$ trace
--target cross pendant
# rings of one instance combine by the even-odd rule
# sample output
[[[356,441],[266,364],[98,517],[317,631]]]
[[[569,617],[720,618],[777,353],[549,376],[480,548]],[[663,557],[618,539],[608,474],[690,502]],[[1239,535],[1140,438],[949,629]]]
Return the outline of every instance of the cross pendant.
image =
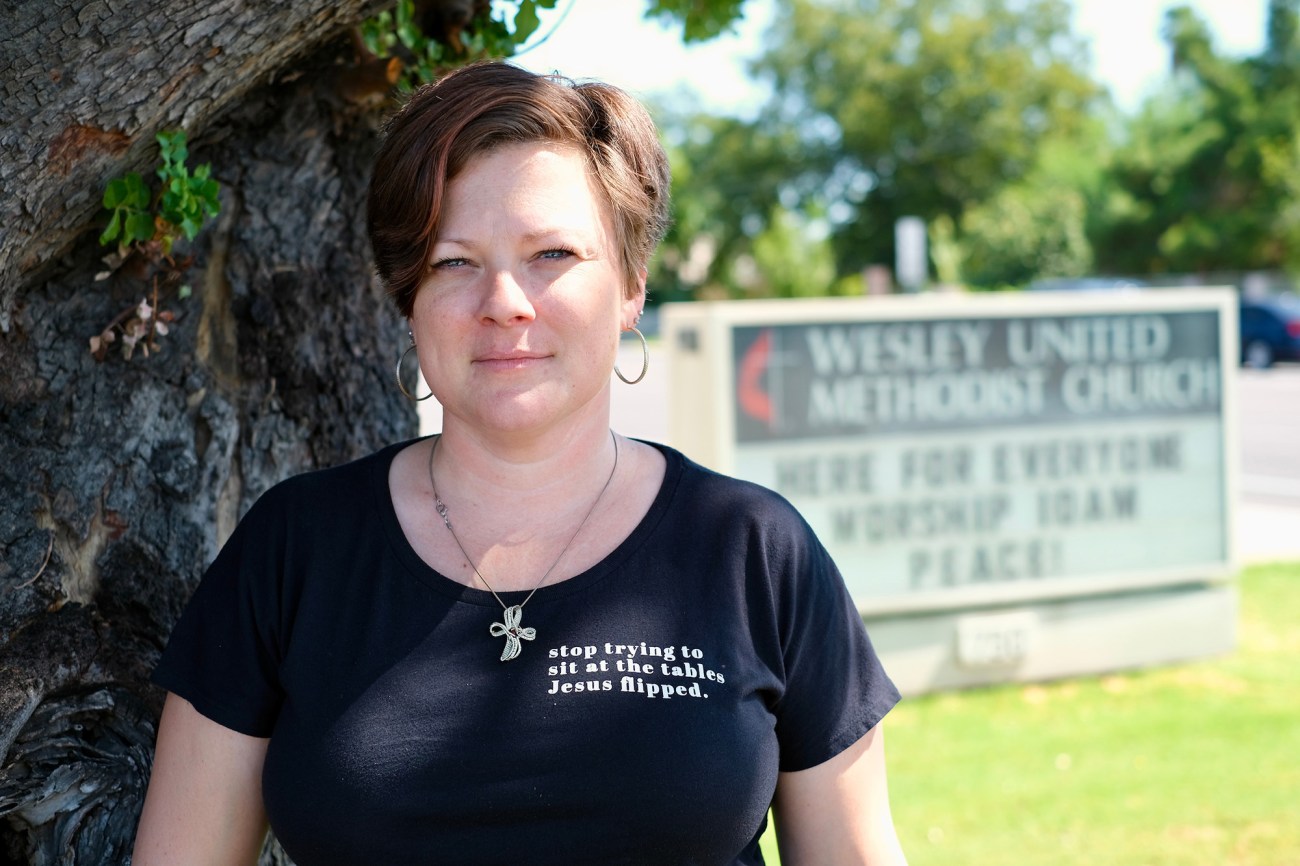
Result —
[[[520,654],[522,647],[521,640],[531,641],[535,639],[536,633],[534,628],[522,628],[520,624],[522,616],[522,605],[515,605],[504,609],[504,623],[493,622],[490,627],[490,634],[495,637],[506,637],[506,642],[499,661],[508,661],[514,659]]]

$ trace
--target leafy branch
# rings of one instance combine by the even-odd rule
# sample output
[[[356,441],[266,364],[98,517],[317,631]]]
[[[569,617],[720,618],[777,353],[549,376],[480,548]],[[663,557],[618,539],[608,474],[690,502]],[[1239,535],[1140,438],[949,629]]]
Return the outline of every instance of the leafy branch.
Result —
[[[181,283],[183,275],[193,263],[192,255],[176,261],[172,251],[178,240],[193,241],[207,220],[219,214],[219,183],[211,177],[210,163],[198,166],[192,172],[187,165],[188,151],[185,132],[178,130],[157,133],[161,163],[155,172],[162,185],[154,194],[139,173],[132,172],[108,182],[103,197],[103,206],[110,214],[109,223],[99,237],[100,245],[116,244],[116,250],[104,259],[115,270],[132,257],[152,274],[151,302],[147,297],[118,314],[100,333],[90,338],[90,350],[96,361],[104,361],[111,344],[119,343],[124,357],[129,360],[138,348],[146,358],[159,350],[158,338],[166,335],[175,315],[159,306],[160,282],[169,289],[175,285],[178,299],[189,297],[190,285]],[[107,279],[112,270],[99,273],[95,279]]]
[[[188,153],[185,131],[178,130],[173,132],[161,131],[157,135],[162,163],[155,172],[163,184],[157,196],[152,194],[139,173],[132,172],[109,182],[103,196],[103,205],[111,214],[109,223],[100,237],[101,246],[117,242],[119,253],[125,256],[133,245],[145,246],[156,243],[162,256],[170,256],[174,243],[182,237],[191,242],[195,238],[206,220],[219,214],[219,183],[210,177],[210,163],[199,166],[191,173],[186,164]]]
[[[441,32],[425,32],[429,19],[421,15],[422,9],[414,0],[398,0],[395,7],[363,22],[359,31],[365,48],[377,58],[398,57],[405,66],[398,87],[405,92],[432,81],[450,69],[483,59],[509,57],[536,32],[540,24],[538,9],[554,9],[557,0],[512,0],[516,6],[512,14],[503,7],[495,16],[487,2],[475,4],[475,15],[459,22],[443,21]]]

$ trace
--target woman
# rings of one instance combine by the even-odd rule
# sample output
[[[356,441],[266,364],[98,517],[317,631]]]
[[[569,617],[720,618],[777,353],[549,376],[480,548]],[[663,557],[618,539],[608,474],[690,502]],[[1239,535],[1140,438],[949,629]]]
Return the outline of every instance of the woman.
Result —
[[[609,430],[610,382],[620,331],[634,328],[645,300],[646,264],[667,223],[667,163],[645,110],[617,88],[538,76],[501,63],[466,68],[419,92],[390,123],[372,181],[368,220],[378,268],[409,325],[422,370],[444,410],[441,436],[393,446],[352,464],[291,479],[268,492],[250,511],[203,580],[154,677],[168,694],[134,864],[252,863],[268,822],[299,865],[381,863],[761,863],[758,844],[769,805],[775,805],[783,863],[903,863],[888,808],[880,719],[897,700],[833,565],[807,525],[774,493],[705,471],[670,449],[620,437]]]

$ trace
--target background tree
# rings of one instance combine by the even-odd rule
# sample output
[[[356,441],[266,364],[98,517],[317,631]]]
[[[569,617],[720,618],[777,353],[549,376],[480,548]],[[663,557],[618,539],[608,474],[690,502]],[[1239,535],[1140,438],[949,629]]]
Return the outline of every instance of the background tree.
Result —
[[[363,33],[359,26],[384,5],[374,0],[300,0],[294,3],[111,4],[102,0],[18,1],[0,10],[0,477],[0,761],[0,864],[100,864],[126,861],[147,777],[161,695],[146,679],[183,604],[237,519],[262,491],[287,475],[343,461],[417,432],[414,412],[392,387],[392,365],[403,345],[404,329],[374,279],[363,229],[364,194],[377,128],[395,81],[410,70],[508,51],[550,1],[514,0],[493,13],[482,0],[421,0]],[[154,237],[106,261],[97,240],[109,220],[100,207],[107,182],[134,170],[153,183],[153,192],[127,204],[147,208],[157,193],[158,131],[185,130],[190,168],[206,162],[219,186],[220,212],[213,226],[169,251]],[[89,340],[139,322],[151,351],[125,359],[115,342],[95,360]],[[715,23],[737,13],[739,0],[689,4]],[[667,1],[647,4],[649,12],[685,13]],[[382,53],[374,40],[385,32],[395,36]]]
[[[960,218],[960,272],[954,281],[980,288],[1022,287],[1039,277],[1075,277],[1093,272],[1094,252],[1088,234],[1090,216],[1107,201],[1111,190],[1106,183],[1105,169],[1109,143],[1105,124],[1098,120],[1072,131],[1071,136],[1052,136],[1041,144],[1033,166],[1025,176],[1006,184],[985,200],[970,204]]]
[[[931,225],[931,259],[941,281],[981,288],[1020,287],[1037,278],[1103,273],[1132,276],[1262,269],[1296,271],[1300,264],[1300,0],[1269,0],[1268,43],[1258,56],[1241,59],[1217,55],[1205,25],[1187,8],[1171,10],[1164,25],[1174,70],[1165,87],[1132,116],[1120,113],[1082,71],[1083,48],[1069,30],[1068,7],[1059,1],[973,3],[965,0],[794,0],[782,6],[755,70],[772,84],[775,96],[754,121],[679,111],[662,114],[673,147],[677,223],[651,278],[657,300],[702,296],[746,297],[787,291],[778,256],[758,254],[757,246],[802,225],[815,258],[828,230],[838,274],[821,291],[833,291],[871,262],[893,264],[893,224],[900,215],[920,215]]]
[[[1215,52],[1208,29],[1190,8],[1178,7],[1166,14],[1165,37],[1170,46],[1174,76],[1163,92],[1148,100],[1132,124],[1110,170],[1117,193],[1099,217],[1093,241],[1101,268],[1119,272],[1148,273],[1295,268],[1300,267],[1300,183],[1300,38],[1297,34],[1298,0],[1270,0],[1267,43],[1261,55],[1242,59],[1226,58]]]
[[[826,179],[850,194],[828,196],[845,206],[832,234],[840,273],[856,272],[869,263],[893,264],[894,221],[908,214],[931,220],[943,214],[958,222],[966,207],[991,198],[1003,186],[1026,176],[1034,165],[1040,144],[1050,136],[1068,136],[1083,125],[1099,90],[1083,71],[1083,47],[1069,29],[1069,5],[1063,0],[990,0],[976,4],[965,0],[791,0],[778,15],[768,49],[755,68],[773,81],[781,117],[803,128],[824,130],[821,137],[835,162]]]
[[[903,215],[916,215],[949,228],[951,262],[969,261],[969,278],[988,285],[1016,282],[1034,270],[1035,259],[1076,272],[1092,262],[1083,228],[1095,190],[1057,190],[1054,185],[1080,168],[1059,157],[1040,165],[1044,145],[1105,137],[1088,113],[1099,104],[1100,89],[1082,72],[1083,48],[1069,30],[1069,6],[1062,0],[971,2],[960,0],[793,0],[782,5],[754,71],[772,83],[775,97],[754,121],[669,112],[663,121],[674,145],[676,224],[652,279],[658,299],[723,294],[737,297],[781,293],[789,274],[767,273],[756,244],[788,232],[796,222],[814,233],[813,253],[828,242],[834,254],[836,276],[822,283],[821,293],[846,290],[869,263],[893,264],[894,222]],[[1031,234],[1007,234],[1003,220],[1010,215]],[[1066,226],[1043,225],[1064,218]]]
[[[665,135],[672,167],[673,223],[651,271],[652,301],[682,300],[702,296],[746,297],[761,293],[754,282],[762,277],[736,262],[754,260],[754,239],[768,227],[772,213],[791,212],[781,204],[803,202],[802,213],[815,212],[816,195],[831,164],[816,144],[800,134],[796,126],[710,115],[697,111],[672,111],[661,106],[655,113]]]
[[[834,255],[827,235],[828,223],[822,215],[815,213],[810,216],[777,205],[771,214],[764,229],[752,241],[752,258],[756,275],[751,287],[764,297],[792,298],[845,294],[862,294],[861,281],[854,276],[842,281],[836,278]],[[733,276],[733,283],[741,283]]]

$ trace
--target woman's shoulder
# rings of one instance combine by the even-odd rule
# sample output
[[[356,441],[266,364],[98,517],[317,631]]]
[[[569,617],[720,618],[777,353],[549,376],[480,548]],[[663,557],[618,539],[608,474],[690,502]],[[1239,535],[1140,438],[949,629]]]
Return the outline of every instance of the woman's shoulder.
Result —
[[[703,551],[714,564],[724,562],[743,564],[731,573],[745,576],[743,585],[788,601],[815,583],[819,590],[837,591],[843,584],[830,556],[809,523],[783,495],[757,483],[729,476],[701,465],[673,449],[663,449],[669,465],[668,477],[678,476],[661,528],[665,547],[678,551]]]
[[[676,481],[675,498],[680,507],[686,507],[700,517],[709,515],[746,521],[773,528],[783,527],[803,531],[806,527],[806,522],[790,502],[779,493],[755,482],[727,475],[698,463],[679,451],[668,446],[656,444],[668,462],[667,478]]]

